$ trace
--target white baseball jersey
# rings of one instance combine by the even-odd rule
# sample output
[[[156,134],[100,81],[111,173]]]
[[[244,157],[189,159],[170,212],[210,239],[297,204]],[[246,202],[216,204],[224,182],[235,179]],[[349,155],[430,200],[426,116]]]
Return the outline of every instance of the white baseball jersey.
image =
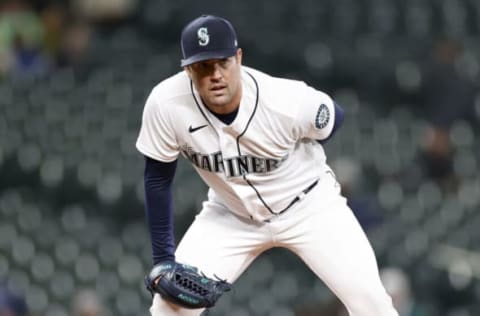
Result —
[[[260,253],[273,247],[283,247],[297,254],[320,279],[338,296],[352,316],[398,316],[380,280],[373,250],[355,217],[340,194],[340,188],[330,173],[322,146],[314,140],[326,139],[332,132],[335,119],[334,103],[329,96],[298,81],[275,78],[250,68],[243,67],[242,74],[243,95],[237,115],[230,125],[225,124],[205,107],[186,74],[182,72],[167,79],[154,88],[146,103],[141,130],[136,146],[143,154],[157,160],[167,162],[175,160],[180,153],[189,160],[209,187],[209,200],[205,202],[176,249],[175,260],[193,265],[209,276],[217,276],[233,283]],[[203,311],[174,307],[156,293],[150,311],[152,316],[198,316]],[[275,216],[291,207],[292,211],[280,216]],[[309,195],[304,193],[317,184]]]
[[[326,139],[332,131],[335,119],[334,103],[328,95],[313,88],[300,81],[277,78],[242,65],[242,97],[237,116],[231,124],[226,125],[207,109],[185,72],[181,72],[163,81],[153,89],[145,105],[141,129],[136,145],[137,149],[146,156],[165,162],[175,161],[180,153],[189,160],[210,189],[208,195],[210,200],[222,203],[233,212],[241,216],[259,221],[267,220],[284,211],[302,196],[302,192],[318,180],[327,164],[323,148],[316,140]]]

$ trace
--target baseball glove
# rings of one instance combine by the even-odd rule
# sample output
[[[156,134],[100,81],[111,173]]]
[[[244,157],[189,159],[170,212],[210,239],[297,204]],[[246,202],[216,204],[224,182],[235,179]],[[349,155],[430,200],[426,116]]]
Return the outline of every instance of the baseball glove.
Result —
[[[159,293],[163,298],[175,304],[189,309],[208,308],[212,307],[223,293],[231,289],[231,284],[225,280],[208,278],[196,268],[191,266],[174,262],[164,262],[154,266],[149,275],[145,277],[145,283],[147,288],[153,296],[155,293]]]

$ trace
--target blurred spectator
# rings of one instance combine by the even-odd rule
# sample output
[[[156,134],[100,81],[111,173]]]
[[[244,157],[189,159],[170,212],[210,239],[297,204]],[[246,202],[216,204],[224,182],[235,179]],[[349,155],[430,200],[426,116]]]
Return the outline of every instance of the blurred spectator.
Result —
[[[435,181],[446,191],[451,191],[455,186],[456,179],[453,170],[453,156],[454,150],[451,143],[448,128],[434,125],[429,125],[426,129],[422,141],[422,146],[420,154],[420,162],[426,177]]]
[[[90,46],[92,33],[92,30],[89,24],[82,20],[76,20],[69,24],[64,31],[64,37],[61,46],[61,50],[59,58],[59,62],[60,66],[65,66],[82,67],[86,61]]]
[[[45,52],[51,59],[56,61],[57,57],[62,46],[63,38],[65,35],[65,31],[67,24],[68,17],[68,13],[64,7],[57,4],[50,4],[41,9],[40,15],[43,25],[45,31],[44,42],[44,46]]]
[[[426,78],[424,86],[424,114],[426,119],[433,125],[438,128],[448,130],[453,122],[461,118],[467,119],[472,112],[473,108],[475,87],[471,77],[464,68],[460,67],[460,60],[464,54],[464,50],[461,43],[452,39],[446,38],[437,42],[432,51],[426,71]]]
[[[104,0],[100,1],[96,0],[72,0],[72,5],[75,12],[92,21],[99,22],[119,22],[129,18],[135,11],[138,5],[138,0]]]
[[[366,187],[362,182],[363,176],[360,164],[353,160],[347,157],[341,157],[332,162],[332,168],[336,175],[337,180],[340,184],[342,189],[342,193],[347,199],[347,203],[354,213],[363,229],[367,231],[374,228],[382,222],[381,214],[376,197],[370,192],[361,189]]]
[[[420,156],[421,163],[426,176],[436,181],[446,191],[454,190],[456,186],[456,180],[453,171],[453,150],[449,134],[451,125],[457,120],[468,118],[473,110],[475,86],[468,74],[462,72],[458,65],[463,52],[460,43],[450,39],[442,39],[434,47],[431,58],[432,62],[427,67],[423,96],[424,102],[423,114],[429,125],[423,140],[423,146]]]
[[[106,310],[103,304],[95,291],[91,290],[82,290],[75,295],[73,300],[72,311],[72,316],[106,316]]]
[[[2,285],[0,285],[0,316],[27,316],[28,314],[27,306],[24,298],[11,292],[5,287]]]
[[[44,31],[42,23],[36,12],[32,9],[28,3],[22,0],[6,0],[0,6],[0,75],[3,76],[10,74],[20,78],[27,77],[40,77],[46,74],[49,68],[47,60],[43,54],[43,45]]]
[[[385,267],[380,270],[380,276],[385,288],[392,298],[393,304],[397,310],[400,316],[426,316],[428,315],[426,311],[415,299],[412,292],[409,278],[403,270],[395,267]]]

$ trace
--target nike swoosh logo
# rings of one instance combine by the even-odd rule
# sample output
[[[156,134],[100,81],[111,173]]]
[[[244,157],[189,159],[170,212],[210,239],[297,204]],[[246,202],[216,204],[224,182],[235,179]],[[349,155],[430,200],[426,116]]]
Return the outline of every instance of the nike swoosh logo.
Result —
[[[209,125],[202,125],[194,128],[190,125],[188,130],[190,134],[191,133],[192,133],[205,127]]]

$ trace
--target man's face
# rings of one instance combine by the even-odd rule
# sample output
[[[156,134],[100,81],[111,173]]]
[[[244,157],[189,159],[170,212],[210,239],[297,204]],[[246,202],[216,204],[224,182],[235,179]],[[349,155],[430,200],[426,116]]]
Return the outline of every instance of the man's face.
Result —
[[[241,99],[241,68],[242,52],[239,48],[235,56],[222,59],[214,59],[203,61],[187,66],[186,70],[194,85],[202,99],[209,109],[217,113],[222,114],[229,113],[236,109]]]

